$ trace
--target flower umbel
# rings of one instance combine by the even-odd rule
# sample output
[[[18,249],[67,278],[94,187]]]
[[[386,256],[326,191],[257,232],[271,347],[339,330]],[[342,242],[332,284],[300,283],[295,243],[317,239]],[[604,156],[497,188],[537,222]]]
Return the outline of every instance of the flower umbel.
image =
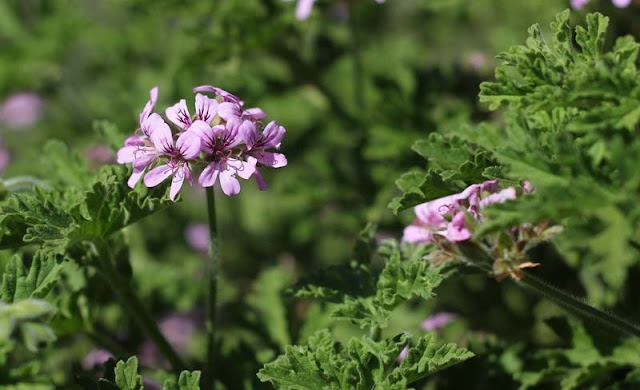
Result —
[[[259,121],[268,116],[259,108],[244,109],[244,102],[234,95],[218,87],[205,85],[195,88],[195,114],[191,116],[185,98],[165,110],[167,122],[155,111],[158,93],[157,86],[150,91],[150,98],[139,117],[139,127],[134,134],[126,139],[124,145],[118,152],[118,163],[125,164],[132,163],[133,171],[128,183],[133,188],[142,177],[146,187],[154,187],[172,176],[170,199],[174,201],[186,178],[192,185],[194,168],[204,167],[197,181],[202,187],[210,187],[219,182],[222,190],[228,197],[240,193],[240,183],[238,178],[247,179],[255,175],[260,191],[268,188],[255,165],[277,168],[288,165],[284,154],[267,151],[272,148],[279,149],[286,131],[273,120],[266,125]],[[214,99],[199,92],[214,93]]]
[[[522,269],[540,265],[529,260],[526,253],[528,249],[559,234],[562,230],[560,226],[550,226],[545,222],[536,225],[524,224],[513,228],[507,232],[499,232],[488,235],[480,240],[472,240],[474,231],[484,220],[483,209],[489,205],[516,199],[517,193],[515,187],[509,187],[499,190],[499,184],[496,179],[479,184],[473,184],[460,193],[433,200],[419,205],[415,207],[416,220],[404,230],[403,241],[410,243],[434,243],[439,247],[426,257],[436,264],[460,258],[469,259],[469,249],[479,250],[493,259],[492,274],[496,279],[501,280],[508,276],[518,280],[522,275]],[[535,191],[530,182],[524,182],[521,192],[524,196]]]

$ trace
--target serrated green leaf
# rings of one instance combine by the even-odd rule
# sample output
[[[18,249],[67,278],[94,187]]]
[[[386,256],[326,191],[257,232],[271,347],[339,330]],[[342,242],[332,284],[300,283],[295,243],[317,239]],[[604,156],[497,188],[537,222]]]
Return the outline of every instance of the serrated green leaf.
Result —
[[[451,366],[462,362],[474,356],[473,353],[464,348],[460,348],[453,344],[436,345],[433,334],[429,333],[420,338],[416,346],[409,348],[407,356],[400,364],[389,376],[394,380],[398,380],[406,379],[407,383],[411,383]]]
[[[53,254],[46,254],[42,251],[37,251],[31,262],[28,272],[24,265],[22,257],[16,254],[11,259],[7,266],[2,278],[2,284],[0,288],[0,300],[9,303],[20,300],[31,298],[44,298],[55,285],[58,280],[58,276],[63,266]]]
[[[170,379],[165,381],[163,385],[163,390],[200,390],[200,385],[199,385],[201,373],[200,371],[195,371],[191,372],[187,371],[182,371],[179,377],[178,382]]]
[[[115,383],[120,390],[139,390],[143,389],[143,383],[142,376],[138,374],[138,357],[132,356],[125,362],[121,360],[117,364],[115,370]]]

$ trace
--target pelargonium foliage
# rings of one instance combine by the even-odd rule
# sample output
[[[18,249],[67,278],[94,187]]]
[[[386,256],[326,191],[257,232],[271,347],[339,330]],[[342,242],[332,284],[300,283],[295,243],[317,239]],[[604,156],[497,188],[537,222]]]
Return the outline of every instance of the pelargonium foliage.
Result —
[[[191,115],[185,99],[165,109],[166,120],[159,114],[154,112],[159,88],[155,87],[150,91],[150,99],[139,116],[139,126],[135,134],[127,138],[118,152],[118,164],[132,164],[133,172],[128,182],[132,188],[143,178],[144,186],[155,187],[171,176],[170,199],[174,201],[185,180],[193,185],[193,170],[203,167],[197,182],[203,187],[210,187],[219,182],[223,192],[230,197],[241,192],[238,178],[247,179],[254,176],[260,190],[268,189],[258,166],[278,168],[288,165],[285,154],[267,151],[272,148],[279,149],[286,130],[274,121],[265,124],[262,120],[268,116],[259,108],[244,109],[244,102],[232,94],[219,88],[207,85],[194,88],[195,96],[195,115]],[[211,98],[199,92],[212,93],[216,98]]]

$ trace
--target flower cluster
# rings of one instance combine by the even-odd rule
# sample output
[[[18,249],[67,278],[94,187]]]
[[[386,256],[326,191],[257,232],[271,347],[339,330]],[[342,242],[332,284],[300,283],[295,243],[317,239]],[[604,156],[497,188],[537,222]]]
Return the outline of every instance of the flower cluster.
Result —
[[[476,227],[483,222],[482,209],[488,205],[507,201],[516,198],[516,189],[512,186],[499,191],[497,179],[470,186],[460,193],[433,200],[415,207],[416,220],[404,230],[403,241],[411,243],[435,243],[439,248],[428,255],[427,259],[437,264],[461,258],[474,262],[481,258],[490,258],[492,263],[492,275],[499,281],[509,276],[519,280],[522,276],[522,269],[539,266],[528,258],[527,251],[540,243],[551,239],[562,231],[562,226],[550,226],[546,220],[536,225],[527,223],[514,227],[508,231],[495,233],[480,240],[467,243],[471,238]],[[529,194],[535,191],[529,182],[523,182],[522,194]]]
[[[498,180],[492,180],[479,184],[473,184],[460,193],[433,200],[419,205],[415,207],[416,220],[404,230],[403,240],[410,243],[425,243],[434,242],[439,235],[450,242],[458,242],[468,240],[472,234],[467,223],[470,219],[480,222],[482,218],[481,210],[487,205],[495,203],[500,203],[516,197],[516,190],[512,186],[498,192]],[[525,191],[530,190],[530,184],[525,183]]]
[[[316,0],[297,0],[296,13],[296,18],[299,20],[305,20],[310,16],[312,8]],[[386,0],[374,0],[378,3],[384,3]],[[289,2],[294,0],[283,0]]]
[[[127,184],[133,188],[142,178],[146,187],[154,187],[172,176],[170,199],[174,201],[186,178],[191,185],[193,181],[192,171],[199,166],[204,166],[197,182],[203,187],[211,187],[218,182],[226,195],[232,196],[241,192],[238,177],[245,179],[254,176],[260,190],[265,190],[267,186],[258,168],[262,166],[277,168],[288,165],[284,154],[267,151],[272,148],[279,149],[286,130],[274,121],[264,124],[261,120],[268,116],[259,108],[244,109],[244,102],[230,93],[219,88],[207,85],[194,88],[195,95],[195,114],[191,116],[185,99],[166,109],[165,114],[168,121],[154,111],[159,90],[155,86],[150,92],[150,98],[139,117],[139,127],[134,135],[127,138],[117,157],[118,164],[133,164],[133,172]],[[212,93],[216,98],[209,97],[201,93]]]

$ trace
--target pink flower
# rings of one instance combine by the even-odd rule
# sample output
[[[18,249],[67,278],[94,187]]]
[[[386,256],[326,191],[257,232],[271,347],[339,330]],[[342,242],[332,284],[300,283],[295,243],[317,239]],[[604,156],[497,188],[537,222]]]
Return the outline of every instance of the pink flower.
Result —
[[[159,324],[159,329],[162,334],[179,355],[184,355],[188,352],[189,344],[197,330],[199,324],[196,317],[192,314],[188,313],[171,314],[161,320]],[[155,345],[151,341],[147,340],[143,344],[139,352],[140,360],[142,364],[154,367],[159,366],[165,366],[166,363],[157,349]]]
[[[297,20],[305,20],[310,16],[315,0],[298,0],[295,13]],[[374,0],[380,4],[385,2],[385,0]],[[283,0],[289,2],[294,0]]]
[[[212,186],[219,180],[223,192],[230,196],[240,192],[238,177],[246,179],[255,174],[260,188],[265,190],[266,186],[255,164],[276,168],[287,165],[287,159],[283,154],[265,150],[269,148],[279,148],[285,133],[284,128],[271,121],[266,127],[259,120],[267,116],[260,108],[243,109],[244,102],[234,95],[215,86],[205,85],[195,88],[195,115],[190,115],[185,98],[165,110],[166,117],[174,127],[175,133],[160,115],[154,112],[157,99],[157,86],[150,91],[150,98],[139,117],[139,127],[133,135],[127,138],[117,154],[117,163],[133,165],[133,172],[127,184],[133,188],[142,177],[147,188],[156,186],[171,176],[172,180],[169,197],[174,201],[186,178],[192,184],[192,167],[205,166],[197,182],[204,187]],[[210,98],[197,92],[213,92],[217,98]]]
[[[165,164],[156,167],[149,171],[144,177],[144,182],[147,187],[154,187],[170,176],[173,176],[172,183],[170,190],[170,199],[174,201],[186,178],[192,185],[192,179],[189,162],[199,156],[201,149],[201,144],[200,139],[196,133],[191,131],[183,132],[174,143],[173,137],[168,127],[169,126],[156,128],[151,135],[151,140],[157,149],[158,153],[170,157],[169,161]]]
[[[446,233],[444,235],[447,240],[451,242],[456,242],[465,241],[469,239],[472,235],[466,226],[465,221],[465,212],[461,211],[456,214],[448,225]]]
[[[468,62],[470,67],[474,70],[478,70],[482,68],[483,68],[487,61],[487,59],[485,54],[480,52],[473,52],[469,58]]]
[[[171,131],[169,127],[158,113],[153,113],[143,120],[142,130],[145,135],[135,135],[130,137],[125,140],[125,146],[117,151],[117,162],[121,164],[129,163],[133,163],[133,172],[127,184],[133,189],[148,167],[153,164],[163,152],[156,147],[150,136],[156,132],[166,135],[168,133],[171,137]]]
[[[94,349],[87,354],[82,361],[81,365],[84,370],[90,370],[97,366],[103,365],[108,360],[114,356],[111,353],[103,349]]]
[[[581,9],[590,1],[588,0],[571,0],[571,7],[574,9]]]
[[[188,110],[185,99],[181,99],[179,103],[167,108],[165,112],[167,119],[183,130],[188,130],[193,123],[193,121]],[[198,93],[195,99],[195,105],[196,113],[195,118],[206,123],[210,123],[217,114],[218,106],[218,102],[214,99],[208,97]]]
[[[240,191],[240,185],[236,175],[247,180],[255,171],[255,162],[244,161],[238,156],[233,156],[233,148],[240,144],[242,140],[239,135],[240,131],[240,127],[246,125],[239,120],[235,119],[224,125],[217,125],[213,127],[205,126],[201,126],[197,128],[197,132],[202,142],[202,148],[208,155],[210,162],[200,175],[198,180],[201,186],[206,187],[213,186],[219,179],[221,188],[226,195],[231,196],[238,194]]]
[[[498,180],[491,180],[478,184],[472,184],[460,193],[447,196],[418,205],[414,209],[417,219],[409,226],[404,229],[403,241],[411,243],[426,243],[433,242],[436,234],[451,242],[458,242],[468,240],[473,235],[468,225],[468,221],[482,221],[481,211],[485,206],[495,203],[501,203],[516,197],[516,190],[512,186],[498,192]]]
[[[262,131],[259,131],[255,123],[246,120],[240,128],[242,138],[245,144],[245,153],[250,156],[249,161],[254,161],[254,165],[258,163],[268,167],[277,168],[283,167],[287,165],[287,159],[284,154],[265,151],[265,149],[272,148],[279,149],[283,138],[286,132],[285,128],[279,125],[274,121],[270,122]],[[267,190],[267,185],[257,167],[254,174],[260,190]]]
[[[41,98],[37,94],[29,92],[23,92],[14,94],[8,97],[0,107],[0,122],[10,128],[17,130],[31,127],[39,120],[42,115],[43,107],[43,103]]]
[[[613,5],[619,8],[624,8],[628,7],[631,3],[632,0],[612,0]]]
[[[424,331],[431,331],[440,329],[456,319],[457,317],[455,314],[447,312],[440,312],[429,317],[424,321],[422,322],[421,327]]]
[[[612,0],[612,3],[615,7],[620,8],[625,8],[631,5],[632,0]],[[581,9],[591,0],[571,0],[570,3],[572,8],[577,9]]]
[[[91,146],[91,147],[86,150],[84,155],[86,160],[93,166],[99,166],[111,163],[116,161],[115,157],[111,149],[105,145],[101,144]]]
[[[205,224],[199,223],[197,224],[192,224],[188,225],[185,231],[185,237],[187,242],[194,250],[205,253],[209,250],[210,241],[209,232],[209,227]]]
[[[405,359],[407,358],[409,349],[409,345],[407,344],[400,353],[398,357],[397,358],[397,362],[400,363]]]

